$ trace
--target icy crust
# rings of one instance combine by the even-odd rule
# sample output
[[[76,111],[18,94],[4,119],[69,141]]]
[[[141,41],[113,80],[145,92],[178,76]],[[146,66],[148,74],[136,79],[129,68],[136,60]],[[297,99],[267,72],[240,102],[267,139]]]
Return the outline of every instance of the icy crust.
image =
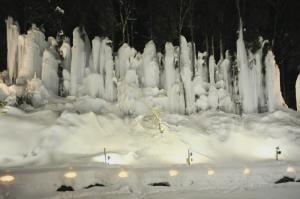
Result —
[[[1,130],[0,161],[1,167],[22,166],[27,164],[40,165],[64,164],[72,160],[80,161],[79,157],[85,156],[84,163],[91,162],[104,162],[102,149],[106,148],[107,153],[111,155],[110,164],[145,165],[186,164],[187,150],[193,151],[193,164],[202,163],[212,164],[225,163],[238,163],[245,164],[258,161],[274,160],[275,147],[279,146],[283,153],[280,158],[286,161],[299,161],[300,152],[300,114],[287,109],[276,111],[272,113],[245,115],[241,117],[236,115],[219,112],[209,111],[197,115],[185,116],[174,114],[161,114],[161,122],[166,126],[166,130],[161,134],[153,114],[142,115],[135,117],[124,117],[115,105],[107,103],[103,100],[86,97],[74,102],[60,105],[61,114],[48,110],[26,113],[10,106],[4,109],[6,113],[1,115],[0,126]],[[38,81],[31,84],[39,85]],[[100,114],[99,116],[89,110]]]

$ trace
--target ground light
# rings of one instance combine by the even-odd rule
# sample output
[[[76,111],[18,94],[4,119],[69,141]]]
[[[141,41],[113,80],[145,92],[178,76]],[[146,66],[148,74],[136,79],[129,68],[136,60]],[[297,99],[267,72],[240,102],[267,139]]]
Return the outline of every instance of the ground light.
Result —
[[[179,172],[176,170],[169,170],[169,176],[173,177],[178,176]]]
[[[296,171],[294,167],[290,166],[288,166],[286,172],[291,173],[296,173]]]
[[[5,176],[1,176],[0,179],[1,184],[10,184],[14,182],[15,178],[14,176],[10,175],[3,175]]]
[[[74,171],[70,171],[64,174],[65,179],[66,178],[71,179],[75,179],[77,177],[77,173]]]
[[[215,171],[213,169],[209,169],[207,173],[210,177],[211,176],[215,175]]]
[[[122,171],[120,172],[119,172],[118,176],[121,178],[127,178],[129,176],[127,171]]]
[[[7,174],[6,175],[0,176],[0,185],[5,185],[3,186],[4,190],[4,198],[10,198],[10,184],[11,186],[14,182],[15,181],[15,177],[11,175]]]
[[[250,175],[251,174],[251,170],[249,168],[245,168],[243,171],[243,174],[246,175]]]

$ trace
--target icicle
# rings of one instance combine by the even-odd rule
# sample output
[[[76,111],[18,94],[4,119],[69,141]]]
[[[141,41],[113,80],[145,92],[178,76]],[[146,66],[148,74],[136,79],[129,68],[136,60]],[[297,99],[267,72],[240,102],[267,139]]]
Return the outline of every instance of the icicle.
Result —
[[[297,79],[296,82],[295,86],[296,94],[297,109],[297,111],[300,111],[300,74],[299,74]]]
[[[17,22],[13,20],[13,18],[12,17],[8,17],[6,21],[7,37],[7,65],[9,76],[10,82],[12,82],[17,76],[18,54],[17,55],[18,47],[19,27]]]
[[[212,54],[209,58],[209,76],[210,84],[214,85],[216,83],[215,80],[215,75],[216,63],[215,59],[213,55]]]
[[[57,57],[59,57],[58,56],[54,50],[49,48],[50,49],[46,49],[43,54],[42,73],[42,81],[44,86],[54,94],[58,94],[59,81],[58,72],[58,65],[60,61]],[[35,79],[36,77],[36,71],[35,73]]]
[[[240,20],[240,24],[239,35],[237,42],[237,64],[240,70],[239,75],[239,91],[241,96],[242,102],[243,112],[248,113],[252,113],[257,112],[257,104],[255,98],[253,89],[255,88],[253,80],[256,78],[253,75],[253,70],[249,69],[248,60],[248,56],[246,50],[244,41],[243,36],[243,29],[242,20]]]
[[[175,56],[174,47],[172,44],[172,43],[167,42],[165,45],[165,65],[166,81],[165,86],[166,84],[166,89],[169,97],[171,89],[175,82],[176,71],[175,70]]]
[[[144,87],[158,87],[159,83],[159,69],[156,56],[156,49],[155,45],[153,41],[149,41],[145,46],[144,51],[142,57],[143,55],[143,83]]]
[[[116,85],[117,81],[115,75],[113,59],[112,54],[112,50],[110,46],[107,44],[112,42],[107,38],[102,41],[102,43],[106,45],[103,45],[105,58],[105,93],[104,98],[107,100],[112,102],[116,100],[117,96],[117,90]]]
[[[181,74],[180,74],[182,79],[185,97],[186,110],[186,114],[190,114],[194,112],[195,112],[195,96],[193,88],[192,75],[191,66],[191,62],[189,54],[189,46],[186,40],[182,35],[180,44],[181,50],[181,56],[180,60],[181,64]]]
[[[268,111],[274,111],[277,105],[278,105],[276,100],[275,89],[275,60],[272,51],[268,51],[268,52],[265,59],[266,71],[266,92],[268,108]]]
[[[66,38],[63,42],[62,46],[60,48],[60,52],[63,58],[63,68],[69,71],[70,71],[71,65],[72,56],[71,53],[71,47],[69,42],[70,42],[68,38]]]
[[[86,64],[86,62],[88,54],[86,50],[85,43],[82,39],[81,36],[81,31],[79,27],[78,27],[74,29],[73,34],[73,44],[72,51],[71,70],[71,95],[77,95],[78,89],[79,91],[79,87],[83,82],[84,75]]]

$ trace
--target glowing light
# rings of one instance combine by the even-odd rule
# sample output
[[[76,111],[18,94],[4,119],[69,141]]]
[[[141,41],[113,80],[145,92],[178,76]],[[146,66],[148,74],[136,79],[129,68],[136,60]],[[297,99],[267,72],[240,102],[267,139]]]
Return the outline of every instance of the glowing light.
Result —
[[[243,172],[244,175],[250,175],[251,174],[251,170],[249,168],[245,168]]]
[[[5,183],[10,183],[14,181],[15,179],[15,177],[11,175],[5,175],[0,177],[0,182]]]
[[[215,171],[211,169],[208,170],[208,175],[211,176],[215,175]]]
[[[66,178],[72,179],[77,177],[77,173],[73,171],[71,171],[64,174],[65,179]]]
[[[169,175],[172,177],[178,176],[179,172],[176,170],[169,170]]]
[[[117,175],[121,178],[127,178],[128,176],[128,172],[126,171],[122,171]]]
[[[289,173],[296,173],[296,171],[294,167],[290,166],[289,165],[286,171]]]

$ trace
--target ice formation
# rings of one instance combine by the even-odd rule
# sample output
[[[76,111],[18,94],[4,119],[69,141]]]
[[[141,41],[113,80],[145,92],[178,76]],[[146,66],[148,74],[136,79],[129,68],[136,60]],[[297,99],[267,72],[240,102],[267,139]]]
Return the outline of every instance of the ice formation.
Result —
[[[252,68],[249,67],[248,62],[248,57],[247,52],[244,41],[243,34],[243,29],[242,22],[240,22],[239,36],[237,42],[237,64],[240,70],[239,77],[239,88],[242,101],[243,112],[248,113],[258,112],[257,111],[256,94],[253,88],[256,88],[252,85],[255,85],[253,81],[255,78],[255,73]]]
[[[224,80],[225,88],[228,93],[231,93],[232,90],[231,85],[231,77],[230,72],[231,74],[230,67],[231,63],[230,62],[230,58],[229,51],[226,51],[225,55],[225,59],[222,62],[220,66],[220,69],[221,79]]]
[[[38,107],[47,103],[48,102],[49,94],[47,90],[43,85],[42,81],[38,78],[35,75],[34,78],[32,80],[28,81],[26,86],[25,95],[28,100],[29,98],[31,103],[34,107]]]
[[[143,58],[143,83],[144,87],[158,87],[159,83],[159,71],[156,54],[156,49],[155,45],[153,41],[149,41],[145,46],[144,51],[142,56]]]
[[[44,34],[33,24],[31,28],[27,33],[25,37],[25,51],[23,69],[25,70],[21,70],[19,74],[22,78],[23,74],[29,80],[34,77],[35,73],[38,78],[41,78],[42,68],[42,56],[45,49],[47,45]]]
[[[92,41],[92,63],[93,63],[91,68],[91,72],[98,73],[100,72],[100,51],[101,41],[99,37],[95,37]]]
[[[112,50],[110,46],[108,44],[112,42],[109,40],[105,40],[101,43],[103,43],[103,45],[105,57],[104,69],[105,73],[105,87],[104,98],[107,100],[112,102],[116,100],[117,96],[117,80],[115,75],[113,58],[112,54]]]
[[[62,46],[60,48],[60,53],[63,59],[63,68],[69,71],[70,71],[71,65],[71,61],[72,57],[71,52],[71,45],[70,47],[69,39],[65,39],[63,42]]]
[[[268,102],[268,110],[270,111],[274,111],[277,105],[278,105],[275,93],[275,69],[276,65],[273,53],[271,52],[273,51],[268,51],[265,61],[266,69],[266,94]]]
[[[259,41],[261,46],[254,55],[254,59],[253,59],[256,72],[256,79],[255,90],[257,95],[258,101],[258,107],[261,109],[264,105],[265,107],[265,95],[264,88],[263,83],[264,85],[263,71],[262,73],[263,68],[263,64],[261,60],[263,59],[263,54],[262,52],[265,42],[261,36],[259,39]]]
[[[118,92],[117,94],[119,107],[122,112],[126,115],[130,115],[138,113],[137,112],[136,108],[137,110],[138,101],[142,96],[141,89],[140,91],[138,77],[136,70],[136,68],[131,63],[133,62],[128,62],[129,66],[126,72],[124,79],[118,83]]]
[[[169,103],[169,110],[171,113],[184,114],[185,114],[185,110],[184,93],[183,83],[179,80],[178,74],[175,82],[171,88],[168,99]]]
[[[193,88],[192,77],[192,71],[191,60],[189,54],[189,48],[186,39],[182,36],[179,38],[181,39],[180,44],[181,52],[181,56],[180,63],[181,77],[183,84],[184,89],[185,107],[186,108],[185,112],[188,114],[190,114],[194,112],[195,110],[195,96]]]
[[[2,72],[2,82],[9,84],[16,79],[17,86],[24,86],[36,75],[34,82],[42,81],[42,86],[37,87],[47,89],[50,93],[66,96],[70,95],[79,97],[85,95],[95,98],[101,98],[107,101],[119,103],[120,110],[125,114],[135,114],[150,110],[154,107],[165,109],[172,113],[185,114],[192,114],[196,112],[210,110],[221,110],[226,112],[245,113],[254,113],[268,111],[274,111],[279,106],[285,105],[280,89],[280,73],[273,54],[270,50],[264,58],[263,47],[266,42],[260,36],[259,41],[260,47],[256,50],[246,48],[243,36],[243,27],[241,22],[237,43],[237,59],[233,60],[228,50],[217,62],[214,55],[203,52],[194,52],[195,44],[187,42],[185,36],[180,36],[180,47],[168,42],[165,45],[165,53],[156,52],[156,48],[153,40],[147,43],[142,54],[138,52],[132,47],[125,43],[118,49],[116,57],[112,51],[111,42],[107,37],[95,37],[92,41],[92,48],[86,32],[82,27],[75,28],[73,32],[73,44],[72,49],[69,41],[66,37],[57,52],[57,41],[51,36],[46,43],[44,34],[34,25],[25,35],[19,35],[17,23],[10,17],[6,21],[7,26],[8,52],[8,73]],[[9,96],[2,85],[1,93],[3,100]]]
[[[0,83],[0,101],[5,101],[5,100],[9,95],[9,90],[7,85],[3,83]]]
[[[217,65],[216,67],[216,62],[214,57],[212,54],[209,58],[209,80],[210,84],[214,84],[216,83],[215,76],[215,72]]]
[[[58,94],[59,84],[58,86],[59,81],[58,74],[58,65],[60,61],[58,58],[58,55],[55,49],[55,46],[51,46],[51,47],[45,50],[43,54],[42,69],[42,82],[43,84],[48,90],[57,95]]]
[[[84,39],[86,34],[84,29],[78,27],[74,29],[73,34],[73,44],[72,51],[71,72],[71,87],[70,94],[75,96],[79,90],[79,87],[83,82],[84,75],[86,66],[87,66],[87,60],[89,59],[89,55],[85,43]]]
[[[81,95],[88,95],[92,97],[103,97],[104,91],[104,80],[102,75],[95,73],[91,73],[86,76],[83,81],[83,89],[80,90]]]
[[[172,86],[175,82],[176,73],[175,68],[175,61],[174,48],[172,43],[167,42],[165,45],[165,55],[164,59],[165,73],[165,88],[167,91],[169,97]]]
[[[297,111],[300,111],[300,73],[297,78],[295,87],[296,93],[296,99],[297,107]]]
[[[124,79],[125,78],[126,72],[129,67],[129,59],[135,50],[131,49],[129,45],[125,43],[119,48],[118,53],[118,54],[116,62],[116,70],[117,78],[122,79]]]
[[[10,17],[8,17],[6,21],[7,37],[7,66],[9,74],[9,78],[12,83],[13,83],[13,79],[15,80],[17,76],[17,58],[18,54],[17,53],[18,47],[19,27],[17,23]]]
[[[70,80],[70,73],[67,69],[63,69],[62,76],[63,74],[63,85],[64,95],[67,96],[69,95],[71,87],[70,82],[71,78]]]

